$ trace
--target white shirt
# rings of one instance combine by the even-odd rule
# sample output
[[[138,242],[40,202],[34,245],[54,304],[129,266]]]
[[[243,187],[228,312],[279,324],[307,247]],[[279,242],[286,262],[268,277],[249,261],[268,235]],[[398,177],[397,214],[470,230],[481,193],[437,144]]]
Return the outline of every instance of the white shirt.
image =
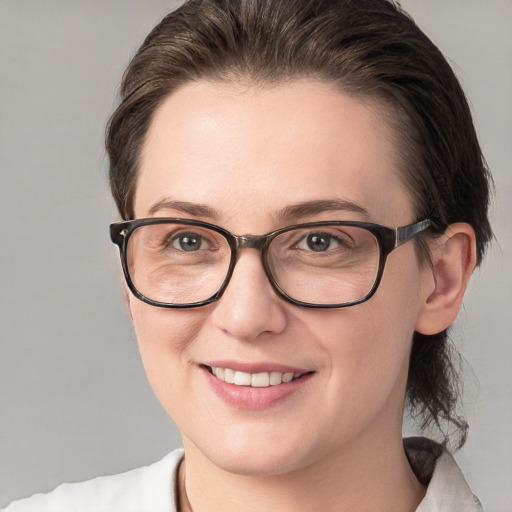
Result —
[[[136,469],[118,475],[99,477],[85,482],[70,484],[62,484],[49,494],[37,494],[29,498],[13,502],[3,512],[177,512],[176,504],[177,492],[177,475],[179,464],[183,457],[183,449],[178,449],[169,454],[161,460],[149,466]],[[412,468],[422,483],[429,482],[427,493],[415,512],[482,512],[482,508],[478,500],[471,492],[461,472],[452,456],[439,445],[424,438],[409,438],[404,441],[405,450]]]

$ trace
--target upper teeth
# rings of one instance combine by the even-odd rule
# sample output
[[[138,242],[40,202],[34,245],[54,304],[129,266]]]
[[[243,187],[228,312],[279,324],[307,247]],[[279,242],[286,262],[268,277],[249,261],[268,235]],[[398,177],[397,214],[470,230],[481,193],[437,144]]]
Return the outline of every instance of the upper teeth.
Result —
[[[236,371],[228,368],[211,367],[212,373],[218,378],[228,383],[241,386],[262,387],[267,387],[289,382],[303,374],[299,373],[288,372],[284,373],[280,372],[272,372],[250,373],[240,371]]]

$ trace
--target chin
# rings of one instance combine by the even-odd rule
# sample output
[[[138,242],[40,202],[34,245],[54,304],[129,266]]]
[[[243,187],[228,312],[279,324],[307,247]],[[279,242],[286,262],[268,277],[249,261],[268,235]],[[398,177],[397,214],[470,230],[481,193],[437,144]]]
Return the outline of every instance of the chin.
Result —
[[[236,474],[248,476],[255,476],[259,477],[276,476],[288,474],[301,469],[308,465],[306,462],[299,457],[281,456],[277,454],[270,454],[266,450],[265,453],[244,453],[231,456],[224,454],[221,458],[217,457],[210,459],[211,462],[225,471]]]
[[[225,439],[225,443],[210,443],[206,446],[195,446],[211,463],[227,472],[241,475],[254,476],[274,476],[286,474],[302,469],[313,463],[318,457],[319,451],[314,449],[311,439],[306,442],[293,442],[291,435],[286,439],[269,439],[269,436],[253,435],[242,438],[233,436],[229,439]]]

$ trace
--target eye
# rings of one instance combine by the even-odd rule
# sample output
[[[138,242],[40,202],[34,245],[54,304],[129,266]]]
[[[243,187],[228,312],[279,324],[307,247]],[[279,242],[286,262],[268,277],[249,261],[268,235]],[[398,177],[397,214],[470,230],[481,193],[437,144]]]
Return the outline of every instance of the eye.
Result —
[[[298,249],[316,252],[323,252],[335,249],[347,244],[340,240],[339,238],[327,233],[321,232],[312,232],[303,237],[296,245]]]
[[[181,251],[190,252],[201,250],[204,250],[208,248],[208,244],[203,236],[193,232],[182,232],[178,234],[173,236],[169,242],[168,245],[172,246],[173,248]]]

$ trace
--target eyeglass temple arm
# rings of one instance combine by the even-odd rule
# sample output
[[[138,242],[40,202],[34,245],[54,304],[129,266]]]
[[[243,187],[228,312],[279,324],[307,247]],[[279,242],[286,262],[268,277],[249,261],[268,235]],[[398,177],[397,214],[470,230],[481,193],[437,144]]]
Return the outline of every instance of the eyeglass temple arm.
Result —
[[[432,221],[428,219],[422,221],[411,224],[400,228],[396,228],[395,233],[395,248],[409,241],[415,236],[420,233],[424,231],[433,225]]]

